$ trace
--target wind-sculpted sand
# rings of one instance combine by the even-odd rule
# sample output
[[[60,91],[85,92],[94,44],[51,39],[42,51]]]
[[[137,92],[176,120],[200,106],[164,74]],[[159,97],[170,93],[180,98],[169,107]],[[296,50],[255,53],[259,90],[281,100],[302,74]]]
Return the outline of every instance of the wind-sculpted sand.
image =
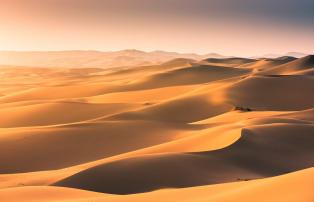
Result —
[[[314,168],[314,56],[309,55],[303,58],[283,57],[273,59],[219,58],[176,59],[156,64],[155,60],[149,65],[137,65],[112,68],[103,68],[98,64],[93,68],[0,66],[0,201],[9,202],[90,202],[119,202],[132,201],[141,202],[176,201],[192,202],[211,201],[216,202],[239,201],[261,201],[309,202],[314,200],[313,188]]]

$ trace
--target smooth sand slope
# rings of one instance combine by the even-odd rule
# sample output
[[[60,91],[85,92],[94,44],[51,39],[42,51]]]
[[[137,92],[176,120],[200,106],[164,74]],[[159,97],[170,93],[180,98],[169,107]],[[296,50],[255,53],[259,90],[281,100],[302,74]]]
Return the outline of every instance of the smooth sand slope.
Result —
[[[109,121],[107,122],[77,123],[77,124],[38,128],[5,129],[1,131],[0,146],[0,161],[3,163],[0,169],[0,173],[5,173],[26,172],[44,170],[57,169],[75,165],[134,150],[172,140],[178,136],[178,132],[184,129],[188,130],[189,126],[183,126],[176,124],[170,124],[146,121]]]
[[[255,76],[249,77],[236,83],[226,90],[227,98],[234,106],[247,108],[251,108],[253,110],[279,110],[286,111],[301,110],[308,109],[313,107],[314,99],[314,94],[311,92],[314,92],[314,77],[301,75],[292,75],[290,76]]]
[[[250,128],[243,130],[241,139],[227,148],[215,151],[199,153],[188,153],[147,156],[129,159],[101,165],[84,171],[54,184],[60,186],[65,186],[100,192],[118,194],[126,194],[144,192],[162,188],[184,187],[254,179],[282,174],[314,166],[314,151],[312,144],[314,139],[313,132],[313,124],[278,124],[271,126],[261,126]],[[134,186],[129,186],[126,182],[130,183]],[[298,136],[293,135],[298,132]],[[271,160],[268,156],[272,156]]]
[[[312,193],[313,181],[309,180],[309,179],[313,178],[314,173],[313,168],[304,170],[272,178],[258,180],[254,180],[247,182],[239,182],[216,185],[195,187],[182,189],[166,189],[148,193],[122,196],[109,195],[73,189],[56,187],[25,187],[4,189],[0,190],[0,197],[3,201],[20,202],[68,202],[72,201],[87,202],[91,201],[98,202],[119,202],[123,201],[154,202],[170,201],[177,202],[199,202],[203,201],[224,202],[252,201],[263,202],[267,201],[306,202],[313,201],[314,197]]]
[[[0,127],[4,128],[9,127],[13,127],[40,126],[62,124],[84,121],[90,119],[97,118],[103,116],[107,116],[121,112],[127,110],[136,109],[136,107],[140,107],[142,105],[130,104],[111,103],[101,104],[94,104],[79,102],[61,102],[49,102],[37,104],[33,104],[25,106],[11,107],[6,107],[0,110]]]
[[[11,66],[0,66],[0,201],[131,201],[298,201],[305,202],[312,201],[314,196],[311,190],[313,186],[314,148],[314,97],[313,56],[308,56],[298,59],[291,57],[253,59],[241,58],[198,58],[188,59],[182,58],[157,61],[159,56],[146,63],[144,53],[133,51],[127,51],[128,56],[118,57],[122,64],[135,55],[142,58],[133,61],[135,65],[142,61],[141,65],[110,68],[101,68],[96,60],[71,68],[59,67],[59,68]],[[60,56],[50,54],[51,58]]]
[[[275,67],[272,68],[263,72],[261,72],[261,74],[282,75],[301,74],[306,74],[307,71],[314,68],[314,55],[311,55],[304,57],[279,66]]]
[[[272,59],[266,58],[262,58],[262,59],[247,63],[241,65],[240,68],[253,69],[254,73],[259,72],[265,71],[274,67],[288,63],[297,59],[297,58],[292,57],[288,56],[282,56],[284,57],[274,58],[270,58]]]

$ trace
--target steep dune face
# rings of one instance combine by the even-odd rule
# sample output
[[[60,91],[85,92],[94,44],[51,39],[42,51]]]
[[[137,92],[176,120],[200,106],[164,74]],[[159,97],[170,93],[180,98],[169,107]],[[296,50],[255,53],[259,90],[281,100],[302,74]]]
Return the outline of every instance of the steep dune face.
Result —
[[[269,59],[269,58],[258,60],[254,62],[252,62],[246,63],[238,67],[242,68],[251,69],[256,73],[257,72],[259,72],[264,71],[270,69],[274,67],[288,63],[297,59],[297,58],[286,56],[282,57],[281,57],[273,59]]]
[[[280,124],[278,125],[264,126],[254,127],[243,130],[241,139],[231,146],[221,150],[201,153],[194,153],[159,155],[154,155],[128,159],[102,165],[91,168],[63,180],[55,184],[56,185],[107,193],[122,194],[126,194],[144,192],[162,188],[173,187],[184,187],[219,183],[273,176],[286,173],[313,166],[314,164],[314,151],[312,144],[314,139],[313,132],[313,124]],[[124,182],[131,182],[133,186],[129,186]],[[298,132],[298,136],[294,135]]]
[[[289,62],[289,63],[278,66],[263,72],[261,72],[261,74],[266,75],[285,75],[298,74],[302,74],[303,71],[307,71],[314,68],[314,56],[312,55],[311,55]]]
[[[253,76],[236,83],[228,89],[226,91],[228,101],[234,105],[239,107],[250,108],[254,110],[288,110],[288,111],[309,109],[314,107],[314,94],[311,92],[314,92],[314,78],[307,76],[281,76],[277,77],[257,76]]]
[[[197,95],[180,98],[149,107],[144,109],[131,112],[127,112],[116,115],[110,118],[114,120],[152,120],[159,121],[174,122],[189,123],[215,116],[233,109],[233,106],[227,104],[221,103],[217,103],[210,100],[206,95]]]

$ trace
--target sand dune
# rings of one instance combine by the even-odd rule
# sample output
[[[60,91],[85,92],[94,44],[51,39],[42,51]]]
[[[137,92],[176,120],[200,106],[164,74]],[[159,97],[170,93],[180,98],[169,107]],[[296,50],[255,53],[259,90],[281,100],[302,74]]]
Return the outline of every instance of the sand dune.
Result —
[[[140,110],[118,114],[112,117],[113,120],[150,120],[161,121],[176,122],[189,123],[215,116],[233,109],[234,108],[230,105],[222,103],[217,103],[211,100],[205,95],[195,95],[193,96],[189,96],[165,102]]]
[[[242,58],[215,58],[186,54],[169,53],[167,57],[161,52],[146,53],[134,50],[129,50],[110,54],[107,59],[99,59],[106,53],[98,52],[74,52],[35,54],[28,58],[24,57],[17,66],[0,66],[0,167],[0,201],[55,201],[170,201],[312,201],[314,197],[311,191],[314,160],[314,112],[314,97],[313,56],[298,58],[288,57],[252,59]],[[25,67],[36,61],[40,61],[35,67]],[[58,64],[57,68],[52,68],[48,64]],[[61,62],[60,54],[67,58]],[[42,55],[49,54],[48,60]],[[129,64],[120,68],[117,65]]]
[[[264,72],[262,72],[262,74],[267,75],[288,75],[295,74],[299,72],[305,71],[311,68],[314,68],[314,56],[312,55],[308,55],[310,56],[306,56],[282,65],[275,67]]]
[[[274,67],[288,63],[297,59],[297,58],[286,56],[281,57],[272,59],[267,58],[265,59],[257,60],[254,62],[246,63],[238,67],[244,68],[253,69],[254,72],[259,72],[267,70]]]
[[[94,103],[111,103],[117,101],[121,103],[144,103],[145,105],[149,105],[164,101],[187,94],[197,88],[195,85],[189,85],[187,86],[178,86],[161,88],[144,90],[134,91],[121,92],[113,93],[109,93],[102,95],[90,97],[88,99],[89,102]]]
[[[240,58],[236,58],[237,57],[233,58],[209,58],[202,61],[205,62],[212,64],[218,63],[219,64],[224,64],[236,66],[241,65],[248,63],[251,63],[257,61],[254,59]]]
[[[101,84],[94,84],[90,85],[76,85],[64,86],[42,87],[32,88],[21,92],[9,94],[9,95],[1,97],[0,102],[6,103],[9,102],[14,102],[32,100],[46,100],[53,99],[74,98],[78,98],[88,96],[93,96],[101,94],[105,92],[108,87],[105,86],[107,85]]]
[[[304,170],[294,173],[273,178],[269,178],[261,180],[255,180],[248,182],[241,182],[218,185],[188,188],[186,189],[168,190],[164,190],[143,194],[124,196],[113,196],[104,198],[97,201],[105,201],[114,202],[126,200],[135,201],[160,201],[170,200],[175,202],[187,201],[185,202],[194,201],[212,201],[214,202],[249,201],[253,200],[258,202],[271,201],[282,201],[293,202],[297,201],[304,202],[313,201],[313,196],[311,193],[311,187],[313,186],[313,182],[309,181],[308,179],[313,177],[313,169],[307,169],[309,170]]]
[[[53,125],[69,123],[84,121],[110,115],[139,107],[138,105],[113,103],[103,104],[94,104],[75,102],[51,102],[53,103],[36,104],[24,106],[12,107],[5,107],[4,109],[0,109],[0,127],[17,127],[38,126]]]
[[[155,74],[151,76],[145,78],[135,83],[124,88],[126,90],[132,90],[147,89],[164,87],[185,85],[200,84],[229,78],[238,76],[242,76],[250,72],[247,70],[228,67],[215,66],[209,65],[193,65],[195,66],[172,70],[164,73]]]
[[[253,199],[258,202],[271,201],[279,201],[296,202],[294,201],[304,202],[313,201],[313,196],[311,193],[311,189],[313,185],[313,181],[307,180],[313,177],[313,169],[308,169],[281,176],[259,180],[255,180],[247,182],[240,182],[216,185],[179,189],[173,189],[163,190],[142,194],[122,196],[118,196],[108,195],[66,188],[56,187],[27,187],[6,189],[0,190],[0,199],[15,202],[34,202],[38,201],[45,202],[55,201],[60,202],[62,201],[69,202],[74,200],[84,202],[90,201],[101,202],[107,201],[109,202],[132,201],[150,201],[163,201],[168,200],[181,202],[182,201],[188,202],[193,201],[211,201],[215,202],[222,201],[249,201]]]
[[[6,173],[25,172],[63,168],[70,166],[88,162],[153,145],[162,143],[176,138],[178,131],[192,127],[169,123],[170,124],[145,121],[114,121],[116,122],[82,123],[69,125],[50,127],[38,128],[2,130],[2,134],[0,138],[0,160],[3,164],[0,169],[0,173]],[[54,157],[54,161],[50,160]],[[30,165],[28,162],[32,162]],[[128,139],[128,141],[123,140]]]
[[[107,193],[120,194],[126,194],[144,192],[162,188],[177,187],[184,187],[229,182],[247,179],[254,179],[278,175],[314,166],[314,159],[310,157],[314,155],[314,150],[312,146],[313,138],[313,124],[272,124],[274,125],[257,126],[243,130],[241,139],[231,146],[221,150],[199,153],[189,153],[162,155],[154,155],[128,159],[101,165],[86,170],[63,180],[55,184],[56,185]],[[130,188],[126,182],[133,184]],[[298,132],[298,136],[293,135]],[[304,158],[307,153],[308,158]],[[269,160],[269,156],[274,157]]]
[[[236,83],[232,86],[226,91],[227,99],[235,106],[249,108],[253,110],[279,110],[288,111],[309,109],[314,107],[314,95],[310,92],[314,92],[314,78],[309,76],[281,76],[277,77],[261,76],[253,76]]]
[[[2,201],[19,202],[17,201],[30,202],[46,202],[71,201],[86,200],[84,199],[91,200],[94,198],[105,198],[103,194],[92,192],[84,191],[73,189],[66,189],[59,187],[21,187],[19,188],[15,188],[0,190],[0,200]]]
[[[193,66],[191,65],[197,61],[185,58],[178,58],[176,59],[170,60],[160,64],[156,65],[143,66],[133,67],[113,68],[110,70],[112,71],[105,75],[110,76],[112,80],[112,78],[118,79],[125,78],[130,78],[131,75],[134,78],[138,77],[136,76],[142,77],[151,75],[155,73],[163,73],[164,71],[168,71],[181,68],[189,67]]]

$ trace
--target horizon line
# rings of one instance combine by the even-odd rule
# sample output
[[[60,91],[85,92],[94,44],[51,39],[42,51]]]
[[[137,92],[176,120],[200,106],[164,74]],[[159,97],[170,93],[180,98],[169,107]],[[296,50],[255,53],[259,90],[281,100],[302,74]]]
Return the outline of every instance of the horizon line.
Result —
[[[0,50],[0,52],[18,52],[22,53],[23,52],[27,53],[36,52],[38,53],[43,52],[41,53],[48,52],[93,52],[106,53],[110,53],[126,51],[136,51],[146,53],[163,52],[167,53],[188,54],[193,54],[201,56],[205,56],[211,54],[215,54],[228,57],[262,57],[266,55],[274,55],[289,56],[289,54],[296,54],[313,55],[314,53],[305,53],[301,51],[288,51],[284,53],[265,53],[258,55],[260,56],[254,55],[255,56],[249,55],[251,56],[245,55],[235,55],[223,54],[216,52],[199,53],[197,52],[182,52],[178,51],[162,50],[158,49],[152,50],[147,50],[131,48],[127,48],[125,49],[110,50],[90,49],[58,49],[52,50],[54,49],[48,50]]]

